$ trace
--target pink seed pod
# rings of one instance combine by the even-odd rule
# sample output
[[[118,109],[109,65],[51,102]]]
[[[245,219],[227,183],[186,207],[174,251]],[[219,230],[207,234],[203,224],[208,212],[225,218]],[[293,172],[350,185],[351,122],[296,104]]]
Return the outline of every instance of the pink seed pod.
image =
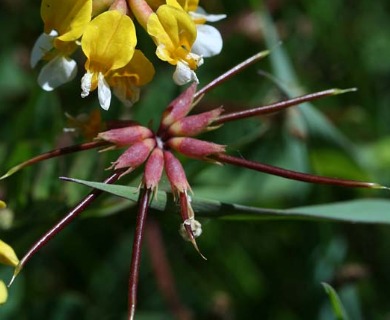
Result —
[[[193,82],[190,87],[189,87],[176,98],[172,101],[163,113],[160,125],[159,131],[165,130],[165,129],[178,120],[183,118],[189,113],[193,106],[192,104],[194,95],[196,91],[197,83]]]
[[[105,140],[114,144],[118,146],[123,146],[130,145],[145,139],[153,137],[153,132],[149,129],[143,126],[139,125],[132,125],[121,128],[112,129],[98,134],[97,139]]]
[[[155,148],[150,155],[145,165],[144,175],[144,179],[145,185],[147,189],[156,190],[161,177],[164,166],[164,157],[162,149],[158,148]]]
[[[125,151],[112,165],[115,169],[130,168],[124,173],[129,173],[144,162],[148,157],[153,148],[155,147],[156,143],[155,139],[147,139],[142,141],[141,141],[134,144]]]
[[[174,195],[177,195],[191,189],[186,177],[185,172],[179,160],[169,151],[164,151],[164,165],[166,174],[171,185],[172,191]]]
[[[202,159],[212,154],[225,153],[225,146],[193,138],[185,137],[176,137],[168,140],[166,145],[179,152],[189,157],[193,158]]]
[[[208,127],[212,122],[216,120],[223,111],[222,107],[218,108],[210,111],[202,113],[196,115],[188,116],[178,120],[171,125],[168,129],[168,133],[173,136],[195,136],[203,132],[213,129],[213,127]]]

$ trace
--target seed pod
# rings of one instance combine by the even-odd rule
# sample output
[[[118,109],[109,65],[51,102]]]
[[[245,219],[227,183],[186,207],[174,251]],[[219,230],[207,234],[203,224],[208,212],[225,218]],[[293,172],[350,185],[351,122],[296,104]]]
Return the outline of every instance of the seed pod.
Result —
[[[208,127],[213,121],[217,119],[219,115],[223,112],[223,108],[222,107],[215,109],[210,111],[202,113],[195,115],[185,117],[173,123],[168,129],[168,133],[174,136],[195,136],[205,131],[213,129],[213,127]]]
[[[136,143],[127,149],[117,160],[118,161],[113,162],[111,168],[114,167],[115,169],[130,168],[124,173],[129,173],[144,162],[148,157],[150,153],[153,149],[155,147],[156,143],[155,139],[147,139]]]
[[[109,130],[98,134],[97,139],[105,140],[114,144],[118,146],[123,146],[130,145],[145,139],[153,137],[153,132],[149,129],[143,126],[139,125],[126,126],[126,127]]]
[[[225,153],[225,146],[193,138],[185,137],[176,137],[168,140],[166,144],[173,149],[189,157],[193,158],[202,159],[212,154]]]
[[[163,151],[159,148],[155,148],[150,155],[145,165],[144,176],[144,180],[146,188],[153,190],[156,190],[161,177],[164,166],[164,158]]]
[[[186,177],[185,172],[179,160],[169,151],[164,151],[164,165],[166,174],[171,185],[172,191],[175,195],[185,192],[190,189],[190,187]]]
[[[196,82],[193,82],[190,87],[189,87],[175,99],[172,101],[163,113],[160,125],[159,131],[164,130],[172,124],[178,120],[183,118],[189,113],[193,106],[192,104],[194,95],[195,94],[197,85]]]

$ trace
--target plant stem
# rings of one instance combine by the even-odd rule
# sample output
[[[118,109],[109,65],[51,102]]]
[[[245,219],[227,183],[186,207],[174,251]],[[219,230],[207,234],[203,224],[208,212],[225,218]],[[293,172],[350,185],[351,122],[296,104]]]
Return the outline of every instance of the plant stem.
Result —
[[[297,172],[273,166],[244,159],[231,156],[224,154],[219,154],[217,155],[213,155],[212,158],[222,163],[226,163],[270,174],[282,177],[289,179],[312,183],[334,185],[346,187],[367,188],[373,188],[382,189],[385,188],[375,183],[341,179],[335,178],[326,177],[315,175]]]
[[[149,189],[143,188],[140,193],[138,201],[138,205],[139,207],[138,212],[135,232],[133,246],[131,263],[129,281],[128,295],[129,309],[128,319],[133,320],[134,318],[137,300],[137,291],[139,276],[139,271],[141,255],[142,240],[144,232],[146,219],[149,206],[150,198],[153,190]]]
[[[92,203],[97,197],[103,193],[103,191],[96,189],[94,189],[80,202],[63,218],[47,232],[36,242],[24,256],[20,261],[9,284],[9,287],[17,275],[21,270],[24,266],[33,255],[44,246],[56,235],[62,230]],[[117,171],[105,180],[104,183],[111,184],[118,180],[122,172],[123,171]]]
[[[70,146],[53,150],[42,154],[32,158],[12,168],[4,175],[0,177],[0,180],[4,179],[23,168],[42,161],[56,157],[61,156],[68,154],[91,149],[96,148],[110,144],[109,142],[103,141],[95,141],[71,146]]]
[[[251,65],[256,62],[260,60],[269,54],[270,50],[266,50],[256,54],[237,65],[226,72],[209,83],[194,94],[194,100],[195,100],[222,83],[233,77],[235,75]]]
[[[331,96],[339,94],[357,90],[352,88],[343,90],[341,89],[331,89],[314,93],[309,94],[275,103],[268,105],[262,106],[222,115],[212,123],[217,125],[222,124],[226,122],[254,116],[263,115],[272,113],[283,110],[289,107],[297,105],[302,103],[319,99],[324,97]]]

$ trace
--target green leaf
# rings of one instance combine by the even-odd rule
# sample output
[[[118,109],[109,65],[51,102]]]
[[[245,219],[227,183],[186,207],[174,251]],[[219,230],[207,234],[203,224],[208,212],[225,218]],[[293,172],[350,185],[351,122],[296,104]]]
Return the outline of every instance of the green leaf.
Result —
[[[215,200],[193,198],[191,203],[194,210],[198,216],[213,218],[220,218],[234,220],[254,220],[293,219],[323,221],[338,221],[354,223],[367,223],[390,224],[390,200],[380,199],[367,199],[301,207],[288,209],[274,209],[245,206],[239,204],[225,203]],[[67,178],[61,178],[67,181],[75,182],[81,184],[104,191],[129,200],[136,202],[138,198],[138,188],[120,185],[111,185],[103,183]],[[172,194],[160,191],[156,195],[150,205],[152,209],[167,212],[174,212],[178,211],[178,206],[174,199]]]
[[[346,320],[349,318],[348,317],[337,293],[330,285],[326,283],[322,283],[326,293],[327,293],[332,307],[333,312],[337,320]]]
[[[264,6],[259,12],[262,30],[264,30],[265,41],[267,45],[271,50],[270,58],[273,72],[278,80],[278,85],[289,98],[302,95],[305,93],[301,85],[298,80],[291,62],[283,46],[279,45],[280,39],[277,31],[269,13]],[[327,119],[322,113],[315,109],[311,103],[304,103],[298,106],[301,116],[304,121],[300,123],[300,131],[308,131],[311,136],[320,138],[329,143],[343,150],[353,159],[358,162],[357,150],[348,138]]]

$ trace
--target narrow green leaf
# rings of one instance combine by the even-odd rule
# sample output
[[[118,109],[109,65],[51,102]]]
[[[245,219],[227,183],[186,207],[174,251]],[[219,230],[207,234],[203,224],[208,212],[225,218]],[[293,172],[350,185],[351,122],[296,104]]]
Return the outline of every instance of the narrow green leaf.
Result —
[[[198,216],[213,218],[220,218],[234,220],[254,220],[291,219],[326,221],[340,221],[354,223],[367,223],[390,224],[390,200],[380,199],[366,199],[318,205],[287,209],[274,209],[254,207],[222,202],[215,200],[192,198],[192,204],[193,208]],[[136,202],[138,198],[138,188],[120,185],[108,185],[103,183],[67,178],[61,178],[64,180],[78,183],[107,192],[126,199]],[[177,212],[178,206],[174,199],[172,194],[159,191],[151,203],[151,208],[157,210],[167,212]]]
[[[297,77],[291,62],[283,46],[279,46],[280,40],[279,36],[271,17],[265,6],[259,12],[259,21],[264,32],[265,41],[268,48],[273,48],[270,57],[273,73],[279,81],[278,85],[290,98],[301,95],[305,93]],[[348,155],[358,163],[359,159],[357,155],[357,151],[355,147],[348,138],[327,119],[320,111],[316,110],[311,103],[303,103],[298,107],[304,120],[301,130],[310,132],[310,135],[318,137],[345,151]],[[338,94],[357,90],[355,88],[345,90],[341,90],[335,94]],[[254,1],[253,3],[255,9],[257,6]]]
[[[330,301],[333,312],[337,320],[348,320],[348,316],[347,315],[340,299],[335,290],[330,285],[326,283],[322,283],[326,293],[328,294],[329,300]]]

